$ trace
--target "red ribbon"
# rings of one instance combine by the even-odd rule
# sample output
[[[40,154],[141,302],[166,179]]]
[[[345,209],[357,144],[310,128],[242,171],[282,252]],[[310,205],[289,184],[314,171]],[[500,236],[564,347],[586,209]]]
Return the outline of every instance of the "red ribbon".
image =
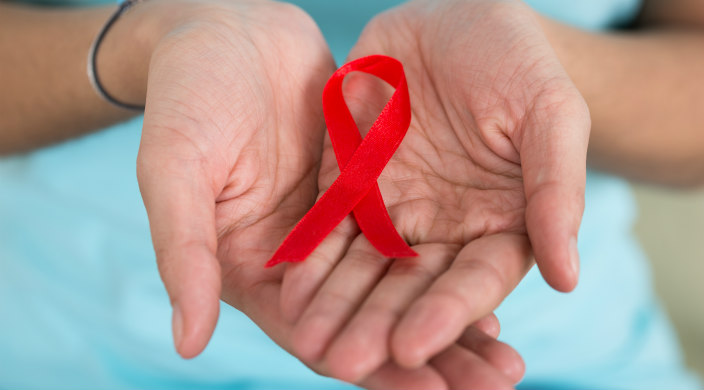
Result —
[[[376,182],[382,171],[400,144],[408,129],[411,119],[409,92],[402,65],[398,60],[385,56],[375,55],[358,59],[348,63],[336,71],[327,83],[323,92],[323,108],[326,122],[341,173],[331,186],[293,229],[266,265],[270,267],[282,262],[302,262],[351,211],[361,230],[376,249],[386,257],[411,257],[417,255],[398,234],[385,207],[379,188]],[[363,140],[343,97],[342,86],[344,77],[352,71],[359,71],[375,75],[396,88],[394,93]]]

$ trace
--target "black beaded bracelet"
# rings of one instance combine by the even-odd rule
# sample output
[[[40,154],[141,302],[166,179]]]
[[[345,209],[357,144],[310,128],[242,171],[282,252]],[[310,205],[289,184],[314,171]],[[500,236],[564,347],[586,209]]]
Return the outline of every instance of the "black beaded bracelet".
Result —
[[[144,105],[129,104],[119,101],[109,94],[101,83],[97,72],[96,63],[97,53],[100,45],[111,26],[133,5],[144,0],[124,0],[99,32],[96,38],[91,46],[88,54],[87,69],[88,77],[96,93],[109,102],[114,105],[124,109],[144,111]]]

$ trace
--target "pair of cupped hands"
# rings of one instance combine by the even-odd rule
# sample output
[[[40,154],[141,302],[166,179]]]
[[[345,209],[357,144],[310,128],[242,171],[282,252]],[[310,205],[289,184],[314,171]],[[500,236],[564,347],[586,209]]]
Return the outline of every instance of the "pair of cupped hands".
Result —
[[[348,58],[377,54],[392,56],[403,63],[410,90],[412,121],[406,137],[377,181],[395,228],[420,256],[388,260],[376,251],[349,215],[304,262],[263,267],[282,240],[340,174],[322,114],[321,93],[336,66],[316,24],[301,10],[285,3],[241,0],[193,2],[192,18],[159,41],[150,63],[143,134],[138,161],[138,178],[149,217],[160,272],[174,306],[173,329],[177,351],[186,358],[196,356],[206,345],[217,323],[220,298],[246,314],[281,346],[318,372],[370,388],[509,388],[523,376],[524,364],[514,349],[496,340],[500,326],[492,313],[536,261],[546,281],[561,292],[573,289],[578,279],[577,235],[583,209],[587,146],[590,124],[587,107],[551,48],[533,12],[519,1],[414,1],[376,16],[364,30]],[[353,72],[344,83],[345,100],[363,134],[371,126],[394,89],[373,76]]]

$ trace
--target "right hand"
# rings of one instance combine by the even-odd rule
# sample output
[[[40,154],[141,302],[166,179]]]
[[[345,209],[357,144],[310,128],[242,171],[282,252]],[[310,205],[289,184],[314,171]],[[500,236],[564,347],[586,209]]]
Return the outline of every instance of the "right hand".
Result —
[[[185,17],[158,41],[150,62],[143,134],[138,159],[138,177],[150,223],[159,269],[174,308],[173,327],[176,348],[183,357],[194,357],[205,347],[217,322],[220,298],[246,314],[283,348],[291,352],[293,325],[280,317],[279,297],[285,267],[263,268],[278,244],[316,200],[318,171],[324,133],[321,99],[322,88],[334,69],[334,62],[316,25],[305,13],[290,5],[267,1],[151,1],[139,5],[130,16],[135,19],[153,12],[164,14],[175,8]],[[440,354],[433,364],[409,372],[391,364],[383,365],[361,384],[378,388],[401,387],[443,388],[449,383],[462,387],[510,387],[511,382],[501,374],[502,367],[522,367],[520,357],[510,348],[472,327],[467,330],[466,337]],[[314,370],[326,375],[324,365],[311,365]]]

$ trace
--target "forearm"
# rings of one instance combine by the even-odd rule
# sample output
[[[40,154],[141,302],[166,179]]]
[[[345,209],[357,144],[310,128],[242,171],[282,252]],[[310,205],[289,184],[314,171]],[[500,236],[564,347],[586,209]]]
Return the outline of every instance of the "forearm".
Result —
[[[645,30],[628,33],[593,34],[577,30],[546,19],[540,19],[545,31],[558,56],[589,105],[593,123],[589,149],[589,164],[595,167],[635,179],[674,185],[692,185],[704,181],[704,67],[704,32],[692,29],[660,28],[656,30]]]
[[[21,6],[0,3],[0,124],[0,154],[27,150],[83,134],[128,118],[137,113],[115,107],[106,102],[93,91],[86,73],[87,54],[95,36],[114,10],[115,6],[83,9],[64,9]],[[156,23],[146,24],[130,14],[131,10],[108,33],[99,51],[97,69],[107,90],[121,100],[133,103],[144,103],[149,56],[158,30]]]

